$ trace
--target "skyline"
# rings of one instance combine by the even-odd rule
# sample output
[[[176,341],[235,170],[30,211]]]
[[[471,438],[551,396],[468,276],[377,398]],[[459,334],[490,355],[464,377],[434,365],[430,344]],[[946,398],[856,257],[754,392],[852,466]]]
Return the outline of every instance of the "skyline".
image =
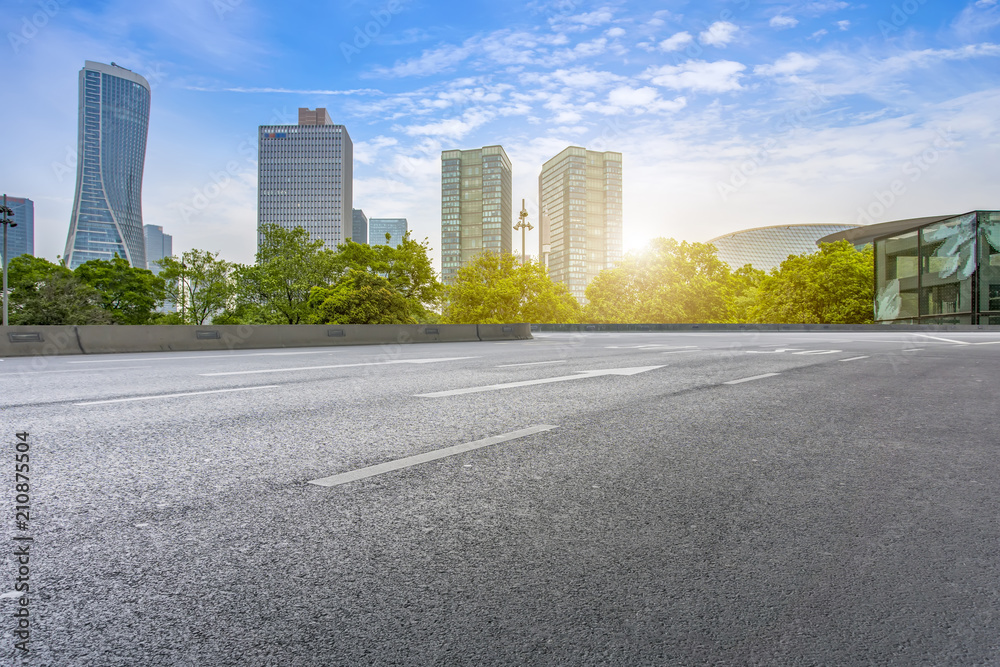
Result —
[[[345,125],[355,141],[355,206],[371,217],[406,216],[416,239],[430,238],[435,268],[440,271],[440,153],[501,144],[512,162],[514,200],[525,199],[531,223],[527,246],[538,246],[537,179],[543,163],[568,146],[623,153],[625,250],[659,235],[700,242],[732,231],[774,224],[843,223],[872,222],[1000,207],[990,166],[998,145],[1000,7],[992,0],[942,7],[917,0],[870,8],[846,2],[686,3],[531,2],[512,6],[445,6],[412,2],[344,3],[320,9],[303,3],[276,5],[241,0],[178,0],[155,6],[53,0],[46,5],[8,1],[0,10],[6,41],[0,57],[19,102],[0,110],[13,133],[6,145],[2,187],[8,194],[35,200],[36,254],[51,259],[62,253],[72,208],[77,120],[76,77],[85,60],[119,63],[148,79],[153,89],[143,190],[143,220],[173,235],[177,253],[194,247],[218,252],[231,261],[252,262],[256,243],[256,138],[259,125],[295,123],[298,107],[327,107],[334,123]]]

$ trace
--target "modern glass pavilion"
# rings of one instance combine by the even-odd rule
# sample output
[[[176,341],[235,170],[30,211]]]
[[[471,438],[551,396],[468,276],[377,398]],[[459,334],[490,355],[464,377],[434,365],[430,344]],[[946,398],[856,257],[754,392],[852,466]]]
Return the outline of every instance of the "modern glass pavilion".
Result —
[[[825,242],[846,239],[855,244],[875,242],[875,321],[882,323],[962,324],[1000,324],[1000,211],[973,211],[965,214],[911,219],[870,225],[827,236],[819,240]]]

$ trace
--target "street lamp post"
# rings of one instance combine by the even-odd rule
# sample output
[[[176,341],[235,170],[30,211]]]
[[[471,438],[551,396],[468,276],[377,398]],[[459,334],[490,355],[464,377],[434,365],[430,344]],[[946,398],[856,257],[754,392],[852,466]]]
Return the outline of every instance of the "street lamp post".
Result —
[[[185,275],[186,265],[182,261],[181,266],[182,271],[181,274],[181,297],[182,319],[182,324],[186,325],[186,312],[185,308],[186,302],[186,286]]]
[[[519,222],[513,226],[513,230],[522,230],[522,265],[526,263],[526,235],[526,230],[532,230],[533,226],[527,221],[528,214],[525,207],[525,200],[522,198],[522,210],[519,214]]]
[[[3,204],[0,210],[4,218],[0,221],[3,225],[3,252],[2,257],[3,265],[2,269],[3,277],[3,305],[2,322],[3,326],[8,326],[8,246],[7,241],[8,227],[17,227],[16,223],[9,219],[9,216],[13,215],[13,210],[7,206],[7,195],[3,194]]]

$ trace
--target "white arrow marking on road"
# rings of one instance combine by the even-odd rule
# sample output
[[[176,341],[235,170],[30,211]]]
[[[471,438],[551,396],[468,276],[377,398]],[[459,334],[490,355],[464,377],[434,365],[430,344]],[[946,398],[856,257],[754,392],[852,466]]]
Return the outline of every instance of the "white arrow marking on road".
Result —
[[[198,374],[202,376],[222,376],[284,372],[341,368],[399,364],[422,364],[479,358],[477,357],[459,357],[455,358],[437,358],[394,360],[381,362],[373,362],[303,367],[269,369],[210,373]]]
[[[547,378],[460,389],[415,395],[421,397],[444,397],[472,393],[500,390],[504,389],[589,378],[608,375],[628,376],[664,367],[662,366],[650,366],[646,367],[640,367],[578,371],[576,375]]]

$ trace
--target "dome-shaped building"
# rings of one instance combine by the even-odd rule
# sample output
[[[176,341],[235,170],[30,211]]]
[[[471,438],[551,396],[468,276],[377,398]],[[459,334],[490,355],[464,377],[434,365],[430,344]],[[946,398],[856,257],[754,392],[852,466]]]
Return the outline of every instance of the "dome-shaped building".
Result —
[[[779,266],[788,256],[815,252],[818,248],[816,242],[824,236],[859,227],[853,224],[798,224],[761,227],[733,232],[709,240],[718,250],[718,257],[734,271],[746,264],[750,264],[757,269],[768,271]]]

